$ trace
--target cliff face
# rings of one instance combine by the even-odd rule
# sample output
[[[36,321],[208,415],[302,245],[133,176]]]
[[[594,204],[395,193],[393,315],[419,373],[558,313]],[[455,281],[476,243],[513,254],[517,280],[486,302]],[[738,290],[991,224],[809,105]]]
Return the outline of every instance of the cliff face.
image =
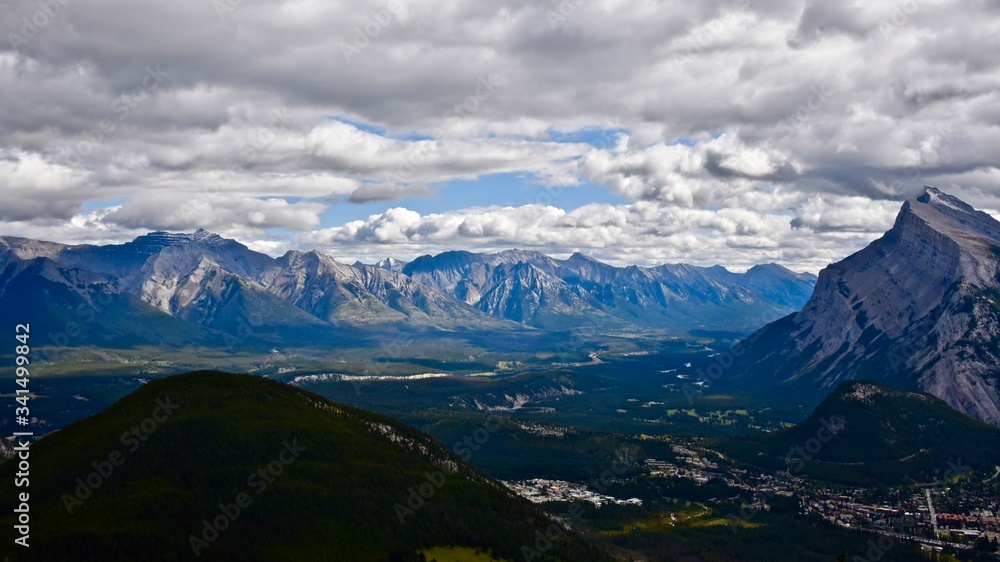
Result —
[[[754,389],[779,388],[816,395],[828,392],[843,380],[857,378],[880,381],[906,389],[926,391],[943,399],[958,410],[992,423],[1000,423],[1000,223],[987,214],[931,187],[922,197],[905,202],[892,229],[866,248],[821,272],[813,295],[801,311],[761,329],[735,369],[737,385]]]

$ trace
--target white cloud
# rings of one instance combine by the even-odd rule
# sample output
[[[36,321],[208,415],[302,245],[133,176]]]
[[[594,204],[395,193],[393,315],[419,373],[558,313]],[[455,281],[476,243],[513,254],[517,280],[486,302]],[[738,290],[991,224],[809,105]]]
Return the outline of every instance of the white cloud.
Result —
[[[685,207],[690,207],[717,204],[729,197],[768,185],[783,175],[794,175],[794,170],[788,163],[788,156],[763,146],[751,147],[732,134],[723,134],[717,138],[696,145],[659,143],[631,150],[618,151],[596,150],[587,154],[581,161],[582,173],[593,181],[611,186],[622,195],[632,200],[657,200]]]
[[[132,229],[147,228],[170,230],[191,230],[201,227],[219,231],[229,231],[243,227],[250,229],[263,229],[276,228],[302,230],[318,227],[320,220],[319,216],[325,209],[324,205],[306,202],[292,203],[280,198],[255,199],[249,198],[237,199],[216,194],[204,194],[198,197],[162,194],[143,198],[123,205],[104,217],[104,221]]]
[[[303,231],[302,239],[349,245],[354,252],[418,254],[425,247],[532,244],[559,252],[587,248],[639,262],[674,259],[746,262],[780,260],[806,267],[842,257],[881,233],[903,198],[916,195],[924,184],[939,185],[983,208],[1000,209],[1000,38],[1000,12],[993,2],[945,0],[832,3],[815,0],[664,2],[589,0],[558,21],[547,16],[559,4],[515,0],[498,5],[467,1],[409,0],[348,58],[343,50],[387,3],[287,1],[240,4],[220,19],[211,2],[106,0],[84,8],[70,5],[23,45],[0,41],[0,80],[5,88],[0,108],[0,233],[80,241],[122,239],[148,228],[210,228],[272,250],[288,245],[269,230]],[[315,230],[332,200],[368,202],[434,195],[442,181],[515,173],[538,181],[538,202],[548,201],[547,187],[597,182],[630,202],[619,206],[592,205],[565,212],[558,204],[498,209],[469,209],[419,215],[398,211],[331,229]],[[551,142],[549,133],[591,127],[627,130],[615,147]],[[24,1],[0,7],[0,27],[17,31],[38,6]],[[382,126],[382,135],[333,117]]]
[[[578,250],[615,264],[651,264],[683,262],[704,265],[722,264],[744,268],[762,261],[779,261],[802,269],[817,270],[839,257],[845,244],[858,245],[868,242],[891,225],[893,213],[867,213],[871,210],[844,205],[854,200],[828,202],[815,198],[804,202],[804,220],[790,214],[725,208],[717,210],[690,209],[650,200],[621,205],[590,204],[568,212],[552,206],[534,205],[464,209],[460,211],[424,215],[402,208],[393,208],[363,220],[299,235],[290,245],[301,248],[317,248],[345,260],[376,260],[390,255],[402,259],[454,249],[496,251],[513,247],[528,248],[562,256]],[[831,225],[845,223],[851,228],[831,229]]]
[[[818,231],[877,233],[889,228],[899,209],[898,203],[891,201],[875,201],[862,197],[845,197],[841,196],[827,197],[812,195],[796,208],[796,217],[792,224],[797,227],[802,227]]]

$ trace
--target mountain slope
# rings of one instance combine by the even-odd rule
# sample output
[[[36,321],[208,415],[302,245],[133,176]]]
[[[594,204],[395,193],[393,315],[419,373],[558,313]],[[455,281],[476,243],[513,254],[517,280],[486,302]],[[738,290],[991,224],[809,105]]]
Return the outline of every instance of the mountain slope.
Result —
[[[355,321],[360,323],[403,320],[405,315],[391,308],[366,290],[357,269],[347,266],[316,252],[289,252],[276,260],[270,269],[262,273],[258,279],[262,285],[276,295],[319,319],[331,322],[344,321]]]
[[[817,277],[812,274],[794,272],[777,264],[757,264],[744,273],[733,273],[721,267],[708,268],[707,273],[720,280],[738,283],[754,291],[759,295],[775,303],[799,310],[812,294]]]
[[[201,371],[153,381],[101,413],[52,434],[31,447],[31,552],[5,541],[1,553],[14,559],[53,560],[177,560],[197,558],[207,560],[310,560],[353,561],[415,560],[416,549],[449,544],[490,550],[507,559],[521,558],[521,545],[535,544],[536,532],[554,524],[548,517],[419,431],[384,417],[330,402],[312,393],[257,377]],[[607,560],[605,556],[566,530],[538,560]],[[15,506],[14,463],[0,465],[4,525],[10,527]],[[205,531],[215,522],[216,532]]]
[[[9,253],[5,260],[0,256],[0,323],[9,326],[24,323],[31,324],[33,334],[38,334],[38,344],[58,347],[88,345],[127,347],[138,345],[178,346],[209,342],[210,335],[199,327],[175,318],[120,290],[114,280],[86,271],[63,267],[45,256],[25,260]]]
[[[20,286],[11,286],[6,296],[16,302],[34,302],[37,311],[51,311],[53,315],[33,314],[43,326],[53,325],[56,339],[69,341],[69,345],[131,343],[168,344],[177,339],[171,334],[184,334],[186,342],[199,335],[202,344],[227,345],[252,339],[276,341],[293,335],[312,341],[322,341],[329,338],[329,326],[262,289],[251,278],[272,259],[235,242],[200,230],[192,234],[151,233],[126,244],[103,246],[70,246],[20,239],[2,238],[0,243],[16,255],[47,263],[47,267],[28,268],[20,274]],[[57,335],[70,322],[82,323],[81,318],[89,325],[81,336],[62,338]],[[101,297],[84,297],[80,291],[84,286],[89,291],[100,290]],[[94,300],[122,303],[116,307],[102,306]],[[58,301],[56,308],[37,305],[54,299]]]
[[[863,381],[845,381],[818,405],[807,420],[787,430],[723,440],[723,450],[744,461],[787,471],[796,476],[807,475],[827,480],[890,485],[912,482],[928,482],[947,479],[969,470],[991,471],[1000,461],[1000,430],[956,411],[938,398],[925,394],[906,392]]]
[[[579,286],[565,282],[531,263],[499,264],[492,272],[489,289],[476,304],[477,308],[490,315],[545,328],[570,328],[581,325],[585,320],[600,325],[615,323],[584,289]]]
[[[905,202],[892,229],[868,247],[821,271],[814,294],[801,311],[769,325],[750,337],[746,352],[734,368],[732,381],[743,388],[768,391],[782,389],[805,396],[819,397],[844,379],[861,378],[884,382],[904,389],[928,391],[960,410],[985,421],[1000,422],[1000,222],[931,187],[922,197]]]

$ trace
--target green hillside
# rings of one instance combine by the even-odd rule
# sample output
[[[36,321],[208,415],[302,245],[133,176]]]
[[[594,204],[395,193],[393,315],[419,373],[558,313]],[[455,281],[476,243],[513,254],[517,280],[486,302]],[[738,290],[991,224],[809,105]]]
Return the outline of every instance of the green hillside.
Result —
[[[421,432],[384,417],[334,403],[307,391],[258,377],[212,372],[198,372],[152,381],[99,414],[47,436],[31,447],[30,502],[30,550],[13,546],[12,538],[4,539],[1,554],[15,560],[187,560],[226,560],[307,560],[356,561],[417,560],[419,550],[449,545],[493,552],[498,558],[523,560],[522,546],[538,546],[539,531],[556,537],[534,560],[607,560],[603,553],[569,531],[553,531],[553,522],[527,502],[515,496]],[[1,525],[11,533],[17,488],[13,487],[16,466],[10,461],[0,467]]]
[[[1000,428],[988,425],[956,411],[943,401],[927,394],[906,392],[867,382],[845,381],[815,409],[809,418],[795,427],[771,433],[719,440],[718,449],[748,463],[829,481],[871,485],[880,484],[890,485],[943,480],[956,475],[959,469],[990,470],[1000,462]]]

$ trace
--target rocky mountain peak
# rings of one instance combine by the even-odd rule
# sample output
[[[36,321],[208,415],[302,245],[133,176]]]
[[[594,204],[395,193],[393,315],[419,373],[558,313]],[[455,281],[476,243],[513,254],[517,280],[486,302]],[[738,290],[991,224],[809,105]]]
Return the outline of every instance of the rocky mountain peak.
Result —
[[[963,201],[929,186],[922,196],[905,202],[897,218],[896,225],[902,228],[918,220],[929,228],[950,238],[964,247],[980,247],[984,244],[989,245],[1000,245],[1000,222],[987,213],[975,209]]]
[[[925,186],[925,193],[915,200],[918,202],[938,207],[948,208],[967,213],[976,213],[974,208],[958,198],[945,193],[937,188],[929,186]]]
[[[751,351],[736,369],[751,376],[754,386],[769,386],[759,377],[805,395],[827,392],[846,379],[867,378],[902,388],[932,393],[967,414],[1000,424],[1000,346],[1000,298],[1000,222],[959,199],[929,187],[921,197],[905,201],[891,230],[866,248],[822,270],[814,293],[801,312],[773,323],[752,336]]]
[[[395,272],[402,272],[403,269],[408,263],[391,257],[389,257],[379,261],[374,264],[374,267],[380,269]]]
[[[156,253],[166,248],[183,246],[191,244],[210,245],[217,245],[234,244],[242,247],[238,242],[224,238],[219,235],[203,229],[198,229],[192,233],[173,233],[162,231],[151,232],[145,235],[141,235],[125,245],[137,249],[143,250],[147,253]]]

